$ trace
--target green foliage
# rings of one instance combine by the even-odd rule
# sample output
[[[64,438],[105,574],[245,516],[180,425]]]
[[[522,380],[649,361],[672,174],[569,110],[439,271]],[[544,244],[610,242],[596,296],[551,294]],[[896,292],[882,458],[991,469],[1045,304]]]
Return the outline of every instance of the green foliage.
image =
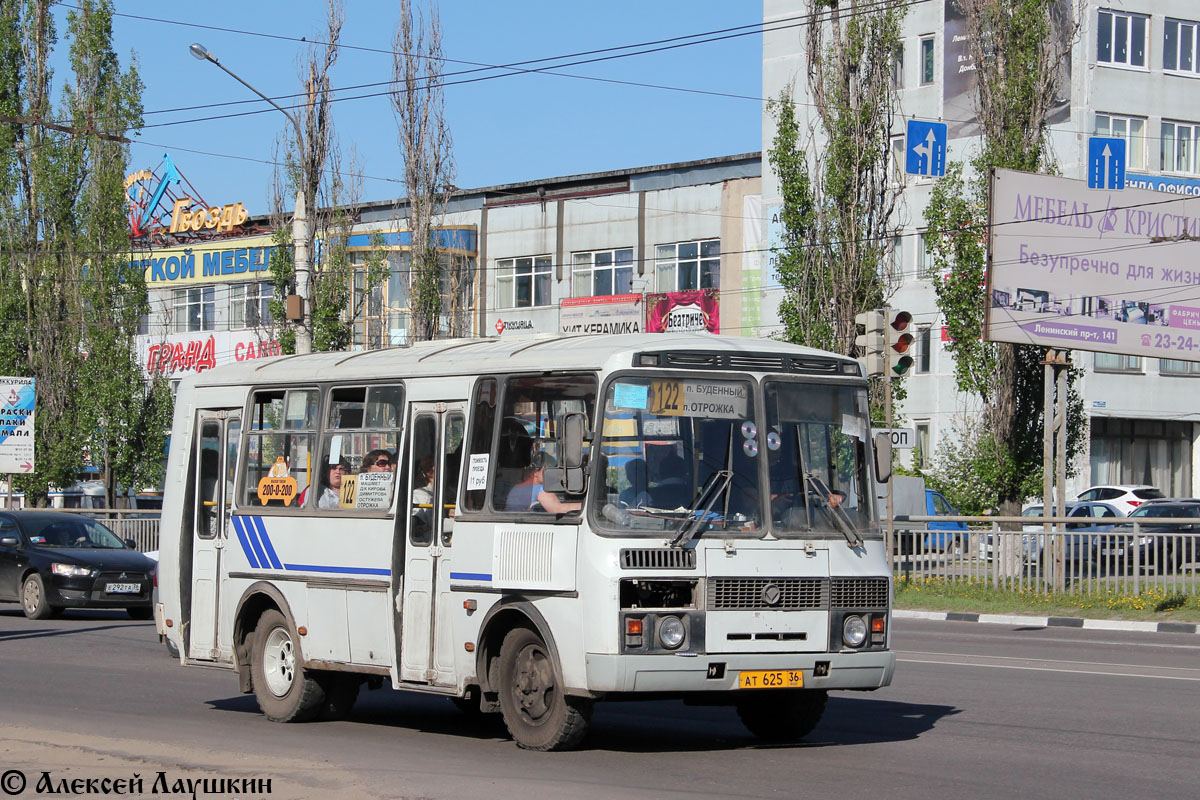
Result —
[[[50,52],[57,40],[50,0],[31,0],[25,4],[7,3],[0,9],[0,114],[60,120],[74,128],[74,133],[49,132],[40,126],[0,123],[0,308],[5,323],[0,334],[0,373],[35,377],[37,390],[35,473],[20,476],[14,483],[37,499],[53,485],[70,485],[88,460],[101,470],[111,504],[118,487],[138,488],[159,481],[171,400],[164,381],[145,381],[138,366],[133,337],[148,305],[143,273],[131,268],[123,182],[128,160],[127,146],[91,133],[122,135],[141,126],[141,81],[135,66],[123,69],[112,47],[112,8],[109,0],[82,0],[67,16],[68,66],[57,109],[54,103]]]
[[[296,338],[295,327],[286,320],[286,297],[295,292],[294,248],[290,225],[280,225],[274,232],[272,238],[273,245],[269,259],[269,272],[274,293],[268,307],[273,321],[273,334],[284,354],[294,354]]]

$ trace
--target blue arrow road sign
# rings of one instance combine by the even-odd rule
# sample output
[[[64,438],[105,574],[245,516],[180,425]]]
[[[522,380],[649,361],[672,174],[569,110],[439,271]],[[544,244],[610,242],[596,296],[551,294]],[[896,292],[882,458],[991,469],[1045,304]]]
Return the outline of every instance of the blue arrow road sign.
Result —
[[[1088,178],[1089,188],[1114,189],[1123,189],[1125,182],[1126,152],[1126,143],[1123,138],[1089,137]]]
[[[907,124],[906,151],[906,173],[925,176],[941,176],[945,174],[947,135],[947,125],[943,123],[924,122],[910,119]]]

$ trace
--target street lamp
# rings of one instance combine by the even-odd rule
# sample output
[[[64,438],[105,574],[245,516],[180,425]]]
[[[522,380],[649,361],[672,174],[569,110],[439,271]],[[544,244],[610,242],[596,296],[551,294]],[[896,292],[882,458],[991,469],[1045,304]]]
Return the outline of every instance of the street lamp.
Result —
[[[309,304],[310,266],[310,255],[308,241],[308,226],[305,196],[301,185],[297,190],[293,220],[294,265],[296,277],[296,292],[299,302],[299,322],[296,334],[296,353],[301,354],[311,353],[312,341]],[[299,124],[294,116],[222,64],[213,53],[199,43],[192,43],[189,48],[192,55],[199,60],[211,62],[286,116],[295,129],[298,147],[303,147],[305,139]]]

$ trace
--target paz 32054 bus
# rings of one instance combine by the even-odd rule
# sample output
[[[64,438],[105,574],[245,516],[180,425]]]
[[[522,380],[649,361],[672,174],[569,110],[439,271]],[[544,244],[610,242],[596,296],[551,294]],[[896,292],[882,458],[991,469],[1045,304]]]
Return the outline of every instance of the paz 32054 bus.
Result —
[[[895,662],[890,646],[891,577],[876,511],[876,482],[890,475],[890,442],[872,441],[863,367],[847,357],[774,342],[695,335],[660,334],[601,337],[541,337],[438,341],[401,349],[279,357],[215,369],[184,380],[178,392],[162,519],[157,623],[184,665],[228,668],[273,721],[343,717],[364,685],[442,694],[469,712],[499,712],[520,747],[548,750],[578,745],[597,699],[672,698],[733,705],[750,732],[770,740],[797,740],[818,724],[830,689],[872,690],[890,684]]]

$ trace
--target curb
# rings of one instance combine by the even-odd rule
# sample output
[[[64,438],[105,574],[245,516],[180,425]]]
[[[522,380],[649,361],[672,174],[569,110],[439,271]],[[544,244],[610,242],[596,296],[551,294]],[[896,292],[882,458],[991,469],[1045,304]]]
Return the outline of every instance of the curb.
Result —
[[[1151,622],[1105,619],[1089,619],[1069,617],[1024,616],[959,612],[939,612],[895,609],[893,613],[893,618],[944,621],[971,622],[1010,625],[1077,628],[1097,630],[1195,634],[1200,633],[1200,625],[1193,623],[1171,622]]]

